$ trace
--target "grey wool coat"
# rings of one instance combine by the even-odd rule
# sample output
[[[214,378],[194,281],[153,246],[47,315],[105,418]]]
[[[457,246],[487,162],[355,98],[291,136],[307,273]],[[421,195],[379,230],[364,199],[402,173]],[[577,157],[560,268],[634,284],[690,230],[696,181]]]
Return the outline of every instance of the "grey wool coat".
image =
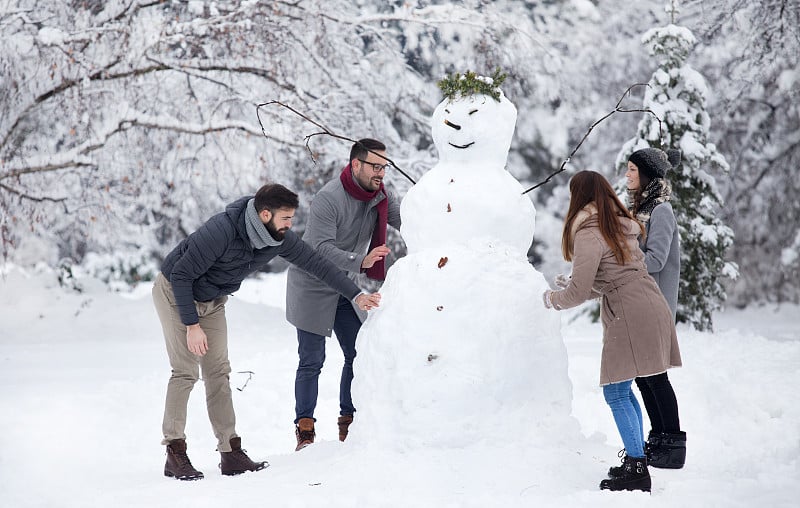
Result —
[[[657,204],[651,213],[649,221],[645,224],[647,233],[644,241],[640,241],[640,246],[644,253],[648,273],[653,277],[663,294],[670,308],[674,322],[676,316],[680,275],[680,241],[676,218],[672,207],[669,202]]]
[[[388,199],[388,224],[399,230],[400,226],[400,203],[395,194],[387,190],[388,198],[379,192],[371,202],[360,201],[347,194],[338,176],[325,185],[313,198],[303,239],[337,267],[347,272],[353,279],[361,270],[361,265],[367,254],[374,229],[377,223],[377,204],[384,199]],[[286,310],[287,320],[298,329],[324,336],[331,336],[338,302],[339,294],[314,276],[290,266],[287,279]],[[362,321],[366,318],[366,313],[353,306]]]
[[[621,218],[624,224],[627,246],[633,258],[624,264],[618,263],[611,249],[601,234],[594,205],[590,204],[580,212],[573,226],[574,248],[572,276],[568,287],[550,294],[554,308],[563,309],[574,307],[587,300],[602,296],[601,319],[603,327],[603,345],[601,359],[600,384],[604,385],[662,373],[671,367],[681,366],[681,358],[673,319],[665,298],[645,267],[644,254],[639,248],[637,237],[640,232],[638,223],[627,218]]]

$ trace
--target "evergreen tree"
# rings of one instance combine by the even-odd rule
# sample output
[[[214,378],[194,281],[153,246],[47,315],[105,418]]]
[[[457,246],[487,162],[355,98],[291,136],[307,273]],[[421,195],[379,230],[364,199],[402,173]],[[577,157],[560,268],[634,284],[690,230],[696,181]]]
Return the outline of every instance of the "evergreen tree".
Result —
[[[733,242],[733,231],[718,218],[717,214],[723,203],[712,172],[728,172],[728,165],[724,157],[709,140],[710,119],[705,109],[709,91],[704,78],[685,62],[696,42],[692,32],[684,27],[670,24],[664,27],[651,29],[642,36],[642,42],[659,65],[649,81],[644,98],[643,107],[650,110],[662,120],[662,126],[653,115],[646,114],[639,124],[636,137],[624,144],[617,158],[617,165],[623,172],[629,156],[636,150],[650,146],[663,149],[676,148],[682,150],[682,165],[667,174],[673,188],[672,204],[676,215],[681,241],[681,275],[677,316],[678,321],[692,324],[697,330],[710,330],[712,326],[712,312],[720,307],[726,296],[722,281],[723,277],[736,277],[738,270],[735,264],[724,261],[726,252]],[[674,2],[668,2],[667,10],[674,20],[677,10]]]

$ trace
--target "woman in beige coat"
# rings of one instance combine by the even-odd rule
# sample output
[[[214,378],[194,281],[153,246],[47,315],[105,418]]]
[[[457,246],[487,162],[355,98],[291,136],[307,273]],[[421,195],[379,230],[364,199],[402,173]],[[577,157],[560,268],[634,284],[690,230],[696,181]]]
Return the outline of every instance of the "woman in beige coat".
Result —
[[[648,274],[637,238],[644,233],[644,227],[630,213],[617,197],[608,181],[599,172],[581,171],[570,180],[571,199],[562,234],[562,250],[565,260],[573,262],[572,276],[562,284],[563,288],[543,294],[545,306],[559,310],[574,307],[590,299],[601,297],[601,318],[604,332],[600,371],[600,379],[605,399],[610,407],[626,451],[622,466],[609,471],[609,478],[601,482],[600,489],[650,491],[651,483],[644,451],[642,412],[631,387],[634,378],[661,374],[671,367],[680,366],[681,362],[672,314],[663,295],[652,277]]]

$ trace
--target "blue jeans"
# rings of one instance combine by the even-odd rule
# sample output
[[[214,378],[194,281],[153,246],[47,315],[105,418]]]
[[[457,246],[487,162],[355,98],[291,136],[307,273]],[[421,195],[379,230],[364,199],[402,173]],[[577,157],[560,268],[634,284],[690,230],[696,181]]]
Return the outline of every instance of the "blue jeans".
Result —
[[[296,374],[295,386],[296,414],[295,424],[302,418],[313,418],[318,396],[318,379],[325,360],[325,336],[297,329],[299,362]],[[356,411],[353,405],[351,394],[351,385],[353,377],[353,363],[356,356],[355,342],[362,323],[356,313],[351,302],[344,297],[340,297],[338,303],[333,329],[344,355],[344,361],[340,383],[340,415],[352,415]]]
[[[640,406],[632,390],[632,380],[602,386],[605,399],[611,410],[617,427],[623,442],[626,452],[629,457],[639,458],[644,457],[644,444],[642,414]]]

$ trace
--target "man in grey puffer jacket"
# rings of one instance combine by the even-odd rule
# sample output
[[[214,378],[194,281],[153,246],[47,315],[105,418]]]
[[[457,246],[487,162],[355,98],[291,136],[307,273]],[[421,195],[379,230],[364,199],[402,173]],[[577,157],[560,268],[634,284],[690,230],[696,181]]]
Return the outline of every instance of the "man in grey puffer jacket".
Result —
[[[338,176],[324,186],[316,195],[311,204],[304,240],[339,267],[355,276],[362,271],[375,280],[383,280],[385,273],[383,262],[389,250],[386,246],[386,225],[400,229],[400,200],[382,185],[388,163],[385,157],[385,144],[373,139],[361,139],[352,146],[348,163]],[[350,302],[308,274],[290,267],[287,284],[287,320],[297,328],[299,361],[295,383],[296,423],[297,451],[313,442],[315,437],[314,416],[318,391],[318,380],[325,358],[326,338],[335,332],[344,355],[340,386],[339,440],[345,441],[355,410],[351,396],[351,384],[353,377],[353,363],[356,356],[355,341],[364,316],[358,315]]]
[[[267,462],[252,462],[241,447],[241,440],[235,431],[235,417],[229,380],[231,370],[228,356],[225,305],[228,295],[239,289],[244,278],[264,266],[277,255],[310,273],[363,310],[378,306],[380,294],[365,294],[340,270],[305,243],[290,229],[298,201],[297,195],[281,185],[264,185],[253,197],[243,197],[228,206],[225,211],[214,216],[167,255],[154,284],[153,298],[163,328],[172,374],[168,383],[163,423],[163,444],[167,445],[167,460],[163,474],[182,480],[203,479],[203,474],[192,466],[186,453],[185,428],[189,395],[201,372],[205,387],[208,413],[221,455],[221,471],[224,476],[263,469]]]

